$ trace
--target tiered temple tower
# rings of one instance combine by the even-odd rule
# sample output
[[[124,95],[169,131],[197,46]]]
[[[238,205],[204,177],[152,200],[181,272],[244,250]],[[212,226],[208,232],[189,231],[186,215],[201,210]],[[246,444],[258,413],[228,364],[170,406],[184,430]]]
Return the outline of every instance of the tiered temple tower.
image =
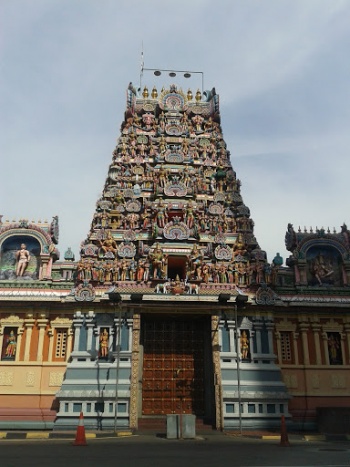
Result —
[[[50,222],[0,219],[0,429],[75,429],[82,410],[87,429],[139,428],[158,423],[157,429],[165,430],[165,415],[195,415],[198,423],[209,423],[217,429],[279,427],[282,414],[295,429],[340,433],[349,433],[350,380],[348,376],[350,365],[350,231],[344,223],[339,229],[287,227],[285,242],[290,255],[285,266],[279,253],[269,265],[254,236],[253,222],[240,194],[240,183],[232,167],[220,125],[219,98],[214,91],[185,92],[173,85],[159,92],[155,88],[136,91],[130,83],[127,93],[126,112],[101,198],[97,202],[89,233],[82,245],[78,262],[69,248],[59,261],[58,243],[59,225],[57,215]]]
[[[241,183],[232,167],[220,124],[219,97],[214,90],[185,93],[174,85],[162,90],[144,88],[141,95],[130,83],[127,92],[127,108],[102,195],[98,201],[88,237],[81,245],[81,258],[77,267],[75,298],[86,303],[74,316],[75,342],[71,360],[59,394],[60,408],[55,427],[67,427],[78,410],[84,411],[92,427],[107,427],[113,423],[135,428],[148,417],[179,413],[194,414],[218,428],[236,426],[244,414],[246,424],[252,426],[278,423],[281,413],[287,414],[288,396],[274,361],[271,315],[254,319],[243,314],[238,319],[237,306],[261,286],[267,287],[274,274],[253,233],[254,223],[240,193]],[[88,307],[86,302],[98,300],[102,308]],[[239,375],[243,380],[240,388]]]
[[[154,87],[150,94],[146,86],[139,97],[131,84],[128,90],[127,108],[118,143],[113,155],[102,197],[98,200],[89,235],[81,249],[81,260],[78,266],[78,280],[95,285],[116,284],[118,288],[138,286],[141,291],[160,291],[164,293],[175,293],[179,290],[211,293],[219,289],[232,289],[236,285],[242,288],[270,280],[271,271],[266,262],[266,253],[260,249],[253,232],[254,225],[248,207],[244,205],[240,191],[241,183],[232,167],[220,125],[219,98],[214,89],[210,92],[196,92],[194,99],[190,90],[187,94],[173,86],[158,93]]]

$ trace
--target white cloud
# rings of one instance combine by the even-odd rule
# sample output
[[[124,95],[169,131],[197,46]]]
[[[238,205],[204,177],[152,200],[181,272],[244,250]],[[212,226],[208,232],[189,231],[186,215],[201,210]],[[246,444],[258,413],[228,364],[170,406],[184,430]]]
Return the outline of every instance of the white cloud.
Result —
[[[59,213],[61,228],[60,248],[63,253],[71,245],[76,254],[88,231],[96,202],[103,187],[125,109],[125,90],[129,81],[139,84],[141,43],[144,43],[145,67],[204,71],[205,88],[216,87],[220,97],[224,136],[231,152],[233,165],[241,181],[245,203],[250,207],[259,243],[267,251],[270,261],[277,250],[284,254],[284,234],[288,221],[297,226],[340,226],[344,221],[350,224],[345,189],[350,165],[347,155],[349,145],[348,126],[350,105],[348,52],[350,37],[348,22],[350,7],[348,1],[308,0],[237,0],[164,2],[160,0],[139,1],[43,0],[13,1],[1,3],[1,52],[2,70],[0,77],[1,133],[0,149],[2,154],[0,191],[1,211],[5,218],[22,217],[45,219]],[[162,86],[151,73],[143,79],[151,86]],[[187,83],[195,89],[201,85],[196,76]]]

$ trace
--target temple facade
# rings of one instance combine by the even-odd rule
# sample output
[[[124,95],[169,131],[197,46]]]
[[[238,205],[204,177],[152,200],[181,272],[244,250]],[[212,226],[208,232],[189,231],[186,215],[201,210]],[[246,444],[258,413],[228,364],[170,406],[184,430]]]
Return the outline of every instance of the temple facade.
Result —
[[[318,229],[308,231],[288,225],[285,240],[290,255],[285,264],[279,254],[269,263],[254,234],[254,223],[240,193],[241,183],[234,170],[221,128],[219,97],[214,91],[185,92],[174,85],[160,91],[155,88],[138,90],[130,83],[127,92],[126,110],[101,197],[97,201],[88,237],[81,243],[79,260],[69,248],[61,261],[57,247],[59,236],[59,216],[54,216],[51,222],[0,219],[0,395],[0,429],[32,429],[36,428],[69,429],[75,427],[80,412],[84,412],[85,426],[92,429],[139,428],[171,414],[195,414],[197,421],[218,429],[278,427],[283,414],[291,427],[299,429],[320,429],[325,411],[348,407],[350,402],[350,292],[350,233],[345,224],[337,231]]]

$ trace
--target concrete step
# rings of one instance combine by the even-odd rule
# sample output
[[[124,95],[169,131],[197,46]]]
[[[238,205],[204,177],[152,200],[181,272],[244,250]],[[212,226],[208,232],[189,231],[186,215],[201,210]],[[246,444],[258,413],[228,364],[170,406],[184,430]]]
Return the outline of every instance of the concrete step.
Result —
[[[146,417],[142,417],[138,419],[138,431],[159,431],[161,430],[165,432],[167,428],[166,416],[148,416]],[[196,420],[196,431],[209,431],[213,430],[212,425],[202,418],[198,417]]]

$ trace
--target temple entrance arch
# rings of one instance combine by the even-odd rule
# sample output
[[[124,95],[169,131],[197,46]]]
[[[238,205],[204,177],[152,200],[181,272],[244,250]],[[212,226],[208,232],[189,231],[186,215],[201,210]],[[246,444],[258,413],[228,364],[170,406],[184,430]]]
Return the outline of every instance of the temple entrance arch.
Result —
[[[212,420],[214,402],[213,375],[210,322],[210,316],[162,315],[149,315],[142,316],[141,330],[141,343],[143,347],[142,409],[143,416],[186,413],[184,414],[194,414],[207,420]]]

